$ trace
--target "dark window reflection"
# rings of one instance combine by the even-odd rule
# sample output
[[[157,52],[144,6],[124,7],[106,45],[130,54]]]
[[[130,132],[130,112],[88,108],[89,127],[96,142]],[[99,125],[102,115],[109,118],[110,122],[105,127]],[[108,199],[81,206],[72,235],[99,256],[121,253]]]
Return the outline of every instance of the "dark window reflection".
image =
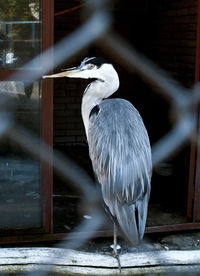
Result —
[[[30,156],[21,148],[6,136],[0,138],[0,209],[2,214],[0,222],[0,234],[5,231],[14,229],[37,228],[41,227],[41,165],[39,161],[35,160]],[[6,94],[9,100],[7,104],[7,109],[12,115],[14,128],[18,125],[21,126],[38,137],[40,137],[40,113],[41,107],[40,103],[41,97],[41,91],[40,82],[34,82],[34,83],[18,81],[0,81],[0,93]],[[30,147],[34,146],[39,152],[40,148],[40,144],[32,144],[36,142],[30,140],[28,146]]]

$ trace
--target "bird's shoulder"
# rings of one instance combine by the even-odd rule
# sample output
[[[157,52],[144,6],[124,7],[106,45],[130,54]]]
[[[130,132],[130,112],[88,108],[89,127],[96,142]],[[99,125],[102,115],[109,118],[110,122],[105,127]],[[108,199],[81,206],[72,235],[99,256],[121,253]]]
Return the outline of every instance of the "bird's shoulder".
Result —
[[[132,125],[134,121],[142,120],[142,119],[139,113],[135,107],[128,101],[124,99],[117,98],[111,99],[106,99],[101,102],[97,105],[95,105],[91,111],[89,116],[90,122],[90,128],[95,126],[96,125],[100,126],[101,125],[107,125],[114,126],[118,121],[118,125],[124,126],[125,128],[126,124],[126,122],[122,123],[123,119],[128,119],[127,124],[129,121]]]
[[[110,99],[105,99],[98,105],[102,108],[106,110],[112,108],[112,111],[117,111],[121,110],[125,111],[127,110],[131,110],[135,112],[138,112],[134,106],[133,105],[133,104],[128,101],[128,100],[120,98],[108,98]]]
[[[89,140],[97,139],[100,141],[102,138],[105,142],[105,139],[109,140],[112,145],[109,146],[115,146],[114,140],[115,142],[118,137],[123,143],[124,147],[127,147],[128,140],[136,140],[140,137],[138,143],[144,140],[148,140],[148,135],[142,119],[139,113],[135,107],[128,101],[123,99],[117,98],[112,99],[106,99],[104,100],[93,108],[90,113],[89,124],[88,136]],[[142,136],[143,140],[140,140]]]

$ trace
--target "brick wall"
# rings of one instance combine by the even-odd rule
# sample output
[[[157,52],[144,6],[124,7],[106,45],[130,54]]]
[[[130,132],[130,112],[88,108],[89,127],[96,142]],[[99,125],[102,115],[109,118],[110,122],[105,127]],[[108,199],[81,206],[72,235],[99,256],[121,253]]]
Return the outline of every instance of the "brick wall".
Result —
[[[82,95],[84,88],[82,81],[72,79],[62,78],[60,79],[55,79],[54,82],[54,143],[55,147],[60,146],[71,145],[81,143],[85,143],[85,134],[80,111],[81,107],[81,101]],[[55,43],[57,42],[67,35],[68,35],[80,25],[80,9],[69,12],[63,15],[55,16],[55,27],[54,34]],[[55,0],[55,14],[58,12],[75,7],[80,5],[80,1],[68,0]],[[74,67],[72,66],[78,65],[83,56],[87,55],[87,51],[83,52],[78,55],[73,57],[66,63],[64,63],[54,70],[57,72],[64,68]]]
[[[194,82],[196,36],[197,12],[198,0],[192,0],[188,1],[186,0],[155,0],[151,2],[151,7],[150,7],[153,20],[152,21],[153,36],[152,41],[151,52],[153,59],[157,61],[160,65],[174,76],[178,80],[187,87],[190,87]]]

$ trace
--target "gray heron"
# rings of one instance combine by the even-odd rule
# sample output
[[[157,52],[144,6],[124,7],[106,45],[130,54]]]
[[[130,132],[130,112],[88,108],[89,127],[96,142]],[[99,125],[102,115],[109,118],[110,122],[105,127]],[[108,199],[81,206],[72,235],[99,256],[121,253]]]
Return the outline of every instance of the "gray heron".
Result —
[[[150,186],[152,170],[151,151],[149,138],[141,116],[134,106],[127,100],[116,98],[107,98],[119,89],[119,78],[117,73],[112,64],[106,61],[102,58],[90,57],[92,58],[85,58],[78,67],[74,67],[60,73],[51,75],[44,76],[44,78],[51,77],[51,78],[62,77],[92,79],[83,94],[81,110],[84,125],[89,148],[89,153],[92,163],[93,169],[100,185],[103,199],[106,207],[113,219],[114,225],[114,253],[117,258],[120,269],[120,264],[117,251],[117,232],[116,224],[120,227],[124,235],[132,245],[136,245],[143,237],[146,223],[148,204],[150,193]]]

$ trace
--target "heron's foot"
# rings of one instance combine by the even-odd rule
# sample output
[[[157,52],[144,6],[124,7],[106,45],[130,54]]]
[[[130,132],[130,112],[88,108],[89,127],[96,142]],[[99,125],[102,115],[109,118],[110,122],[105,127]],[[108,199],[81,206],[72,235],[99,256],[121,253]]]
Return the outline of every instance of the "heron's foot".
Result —
[[[117,260],[118,266],[118,268],[121,274],[121,264],[118,251],[117,248],[113,248],[113,257]]]

